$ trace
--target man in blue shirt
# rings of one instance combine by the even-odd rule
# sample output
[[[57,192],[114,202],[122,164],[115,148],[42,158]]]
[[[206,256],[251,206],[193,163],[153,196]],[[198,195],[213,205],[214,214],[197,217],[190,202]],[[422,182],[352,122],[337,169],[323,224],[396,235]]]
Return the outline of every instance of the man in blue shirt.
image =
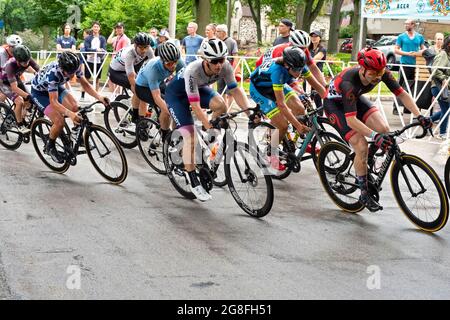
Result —
[[[423,51],[426,49],[424,44],[424,40],[423,36],[415,31],[416,22],[411,19],[405,20],[405,29],[406,31],[398,36],[395,48],[394,50],[396,54],[401,55],[400,63],[404,65],[416,65],[416,56],[422,56]],[[404,76],[400,69],[400,75],[399,82],[402,87],[404,85],[409,86],[408,82],[409,80],[414,81],[415,77],[415,67],[407,66],[403,66]],[[398,115],[398,113],[394,105],[393,113]]]
[[[185,37],[182,41],[181,45],[183,50],[184,50],[184,54],[189,55],[196,55],[204,38],[201,36],[196,34],[197,28],[198,30],[198,25],[194,22],[190,22],[188,25],[187,30],[189,35]],[[190,62],[197,60],[195,56],[186,56],[185,61],[187,66]]]

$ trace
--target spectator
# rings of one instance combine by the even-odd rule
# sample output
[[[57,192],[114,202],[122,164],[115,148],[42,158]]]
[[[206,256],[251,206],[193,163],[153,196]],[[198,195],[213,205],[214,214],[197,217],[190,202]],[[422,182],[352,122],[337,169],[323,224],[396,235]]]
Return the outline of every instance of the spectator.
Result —
[[[99,22],[95,21],[92,25],[92,34],[85,39],[84,44],[84,50],[89,53],[87,56],[87,64],[88,68],[85,69],[85,75],[86,79],[90,79],[92,75],[96,70],[97,74],[97,78],[95,87],[97,91],[99,86],[99,81],[101,77],[102,71],[102,62],[105,57],[106,47],[106,40],[104,36],[100,35],[100,30],[101,28]]]
[[[159,30],[153,27],[149,30],[149,33],[153,41],[152,49],[155,50],[157,46],[158,31]]]
[[[221,24],[216,27],[217,38],[221,40],[226,44],[228,51],[228,56],[235,56],[238,54],[238,47],[236,41],[230,37],[228,37],[228,30],[227,25]],[[218,89],[218,93],[221,94],[223,93],[226,87],[226,82],[222,79],[217,80]],[[224,99],[228,108],[232,102],[232,96],[228,92],[228,90],[225,91]],[[234,71],[239,60],[231,57],[227,57],[232,66]]]
[[[131,43],[130,39],[125,35],[124,30],[124,25],[122,22],[118,22],[115,26],[107,40],[108,44],[112,45],[113,49],[115,53],[119,51],[123,48],[129,46]],[[114,58],[115,54],[111,57]]]
[[[320,31],[312,31],[310,34],[311,39],[311,43],[308,48],[317,66],[321,72],[323,72],[323,68],[324,62],[319,62],[325,60],[326,60],[327,55],[327,51],[325,47],[321,44],[321,39],[322,35]],[[317,108],[321,107],[322,105],[322,101],[321,96],[317,95],[314,97],[314,101]]]
[[[442,139],[445,139],[447,130],[448,122],[448,115],[445,115],[449,109],[450,105],[449,94],[449,89],[450,69],[440,69],[438,68],[432,78],[432,87],[431,89],[433,96],[437,97],[442,90],[442,92],[438,100],[441,111],[434,113],[432,117],[431,116],[432,121],[441,120],[440,131],[440,135],[438,136]],[[447,36],[443,43],[443,47],[441,51],[435,58],[433,62],[433,67],[450,68],[450,36]]]
[[[395,54],[401,55],[400,64],[407,65],[416,65],[416,56],[422,56],[423,51],[425,47],[424,44],[424,39],[422,35],[418,33],[414,30],[416,25],[415,21],[411,19],[405,20],[405,32],[398,36],[395,48]],[[405,78],[400,70],[399,84],[406,87],[404,88],[409,88],[408,81],[414,81],[415,77],[415,67],[411,66],[405,66],[403,67]],[[393,114],[399,114],[394,104]]]
[[[163,43],[169,40],[170,40],[170,35],[167,29],[163,28],[159,33],[157,41],[157,46],[158,46]]]
[[[423,57],[425,58],[427,67],[428,66],[432,66],[435,56],[440,53],[441,50],[443,45],[444,35],[441,33],[436,33],[435,36],[435,42],[433,46],[431,46],[423,52]],[[430,73],[432,73],[432,69],[430,69]]]
[[[289,41],[290,31],[294,31],[293,24],[289,19],[282,19],[279,24],[279,34],[280,34],[275,40],[273,43],[273,46],[284,43],[288,43]]]
[[[92,36],[92,30],[90,29],[84,29],[83,32],[83,41],[79,44],[78,48],[80,52],[79,51],[80,65],[80,69],[85,75],[85,61],[86,57],[84,53],[85,53],[84,42],[91,34]],[[82,88],[81,91],[81,97],[80,101],[84,101],[85,99],[85,92]]]
[[[66,23],[63,27],[63,35],[58,37],[56,41],[56,50],[59,52],[70,51],[75,52],[76,50],[76,42],[75,38],[71,35],[71,29],[72,31],[70,24]]]
[[[187,65],[191,62],[196,60],[197,58],[191,55],[196,55],[204,38],[196,33],[198,29],[198,25],[194,22],[190,22],[187,27],[188,36],[187,36],[182,40],[181,45],[182,49],[182,53],[186,55],[190,55],[191,56],[186,56],[185,61],[186,65]]]

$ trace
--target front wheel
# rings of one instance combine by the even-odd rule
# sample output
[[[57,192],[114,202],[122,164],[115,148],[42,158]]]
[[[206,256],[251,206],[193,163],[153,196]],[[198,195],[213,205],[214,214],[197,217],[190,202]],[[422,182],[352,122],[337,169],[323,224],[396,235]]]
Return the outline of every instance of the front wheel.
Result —
[[[116,138],[107,130],[101,126],[93,125],[85,130],[84,141],[87,154],[91,162],[98,173],[107,180],[115,184],[119,184],[126,180],[128,170],[127,161],[124,152]]]
[[[141,154],[149,166],[153,169],[160,174],[165,174],[166,172],[164,164],[163,153],[163,141],[161,136],[161,132],[159,124],[155,121],[151,119],[144,118],[139,121],[137,127],[137,143]]]
[[[430,232],[436,232],[444,227],[448,219],[448,199],[443,184],[434,170],[423,160],[413,155],[403,154],[399,160],[394,162],[391,171],[391,183],[393,192],[397,202],[404,213],[410,221],[421,229]]]
[[[110,106],[105,109],[104,116],[105,127],[117,138],[121,146],[125,148],[131,149],[137,146],[136,135],[136,124],[132,122],[132,108],[121,102],[117,101],[110,102]]]
[[[237,204],[248,214],[253,217],[261,218],[268,214],[272,208],[274,197],[274,192],[271,177],[268,173],[264,165],[259,159],[256,149],[250,148],[248,144],[236,142],[233,150],[229,149],[227,152],[225,162],[225,173],[230,191]],[[228,153],[232,150],[232,155]]]
[[[3,103],[0,103],[0,144],[6,148],[10,150],[15,150],[19,148],[23,140],[23,135],[19,131],[17,127],[16,119],[13,110],[9,106]]]

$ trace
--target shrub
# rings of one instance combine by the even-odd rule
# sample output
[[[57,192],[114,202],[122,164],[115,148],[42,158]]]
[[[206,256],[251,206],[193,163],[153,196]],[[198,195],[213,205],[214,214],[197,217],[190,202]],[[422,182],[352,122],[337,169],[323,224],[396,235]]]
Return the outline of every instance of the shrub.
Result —
[[[33,31],[29,29],[26,29],[22,32],[17,32],[18,35],[22,38],[24,45],[25,45],[32,51],[38,51],[42,49],[43,37],[42,35],[38,34]]]

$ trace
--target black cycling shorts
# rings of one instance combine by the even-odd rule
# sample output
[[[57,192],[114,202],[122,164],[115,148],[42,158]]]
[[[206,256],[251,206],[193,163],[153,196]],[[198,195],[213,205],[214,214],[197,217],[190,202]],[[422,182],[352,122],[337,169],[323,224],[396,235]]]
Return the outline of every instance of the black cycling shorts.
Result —
[[[129,89],[131,89],[131,85],[130,84],[127,76],[125,71],[121,72],[122,71],[115,71],[114,69],[110,68],[109,69],[109,78],[111,81],[111,82],[115,84],[123,87]]]

